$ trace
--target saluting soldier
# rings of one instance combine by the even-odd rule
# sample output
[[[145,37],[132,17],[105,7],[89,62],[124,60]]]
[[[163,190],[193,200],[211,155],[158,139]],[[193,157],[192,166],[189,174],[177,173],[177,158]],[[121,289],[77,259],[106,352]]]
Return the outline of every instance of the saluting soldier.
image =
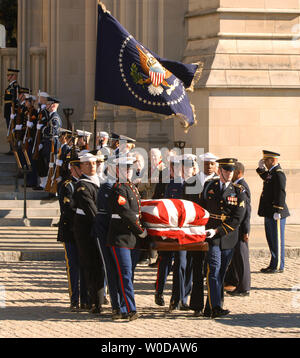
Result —
[[[227,315],[230,311],[222,308],[223,304],[224,288],[223,286],[225,274],[233,254],[233,249],[237,243],[238,239],[238,228],[245,214],[245,204],[246,198],[242,187],[231,182],[235,165],[238,159],[230,158],[218,159],[219,167],[218,173],[220,178],[211,180],[206,183],[200,197],[200,205],[210,213],[210,217],[207,226],[207,240],[209,243],[209,250],[207,256],[208,265],[207,276],[208,296],[204,312],[204,316],[214,318]]]
[[[104,273],[102,260],[92,231],[94,219],[97,213],[97,195],[100,184],[99,178],[96,173],[96,164],[97,158],[90,153],[86,153],[80,157],[80,170],[83,173],[76,184],[74,195],[74,204],[76,208],[74,223],[75,240],[79,251],[79,257],[80,265],[84,272],[91,305],[91,313],[101,313],[104,296]]]
[[[18,96],[19,89],[20,87],[17,81],[18,75],[20,71],[17,69],[8,68],[7,72],[7,76],[8,86],[5,91],[4,98],[4,117],[6,121],[7,128],[10,129],[9,128],[11,121],[14,121],[15,117],[14,106],[18,105],[17,104]],[[12,155],[13,153],[11,149],[10,150],[7,154]]]
[[[259,167],[257,168],[257,172],[264,182],[263,189],[260,199],[258,215],[264,217],[265,231],[268,244],[271,255],[271,259],[268,267],[261,269],[261,272],[266,273],[281,273],[284,269],[285,243],[285,239],[284,235],[286,219],[289,215],[289,211],[286,202],[286,177],[278,161],[279,161],[280,154],[272,151],[263,150],[263,158],[259,162]]]
[[[112,215],[109,227],[107,239],[107,243],[111,248],[119,276],[119,281],[122,291],[122,295],[126,305],[126,317],[130,320],[138,319],[138,314],[136,308],[133,282],[134,270],[139,258],[139,246],[141,243],[141,239],[147,237],[147,231],[143,226],[141,222],[141,204],[139,192],[131,180],[133,173],[132,166],[135,160],[133,157],[128,157],[124,156],[116,159],[116,171],[117,181],[113,187],[109,201],[109,208]]]
[[[81,310],[89,307],[87,291],[84,274],[82,270],[80,270],[78,250],[75,240],[74,227],[74,220],[76,209],[74,205],[74,200],[73,196],[76,184],[81,174],[79,160],[75,152],[73,153],[69,153],[69,158],[65,159],[68,165],[69,178],[66,178],[62,184],[59,196],[59,201],[61,214],[60,216],[57,241],[62,242],[65,250],[66,269],[68,278],[70,303],[70,307],[71,311],[77,311],[79,308],[79,302]]]

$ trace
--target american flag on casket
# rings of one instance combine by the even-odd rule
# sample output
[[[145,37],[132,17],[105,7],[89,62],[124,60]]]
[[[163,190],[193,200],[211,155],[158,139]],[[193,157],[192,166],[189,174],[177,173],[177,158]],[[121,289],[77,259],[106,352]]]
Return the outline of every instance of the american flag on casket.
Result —
[[[142,213],[142,220],[150,236],[157,236],[163,239],[172,239],[177,240],[180,245],[183,245],[198,242],[202,242],[206,239],[205,226],[209,218],[209,212],[197,204],[191,201],[178,199],[158,199],[156,200],[142,200],[142,205],[141,209]]]

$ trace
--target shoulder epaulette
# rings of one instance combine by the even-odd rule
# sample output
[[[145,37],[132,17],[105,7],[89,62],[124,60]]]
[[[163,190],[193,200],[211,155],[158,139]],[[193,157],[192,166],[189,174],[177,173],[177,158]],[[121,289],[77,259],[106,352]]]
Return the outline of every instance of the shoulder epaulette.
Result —
[[[237,188],[242,192],[245,191],[245,187],[243,185],[239,184],[237,184],[233,183],[232,185]]]
[[[280,172],[284,173],[285,172],[281,169],[276,169],[276,172]]]
[[[64,183],[65,188],[68,184],[72,182],[72,180],[66,180]]]

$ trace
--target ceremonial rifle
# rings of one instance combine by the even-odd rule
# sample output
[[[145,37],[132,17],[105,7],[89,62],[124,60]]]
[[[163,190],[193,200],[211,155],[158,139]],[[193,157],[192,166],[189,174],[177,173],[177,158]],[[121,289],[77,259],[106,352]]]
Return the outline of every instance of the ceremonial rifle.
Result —
[[[17,150],[17,144],[15,134],[15,119],[16,115],[15,102],[13,98],[12,97],[11,104],[11,113],[8,131],[7,134],[7,140],[11,147],[11,151],[12,150],[15,157],[18,169],[22,169],[22,167],[19,156]]]
[[[27,152],[29,148],[29,143],[33,138],[33,128],[36,118],[36,117],[33,113],[34,107],[32,103],[31,103],[29,108],[27,111],[27,117],[26,130],[23,139],[23,145],[25,148]]]
[[[53,137],[51,147],[50,160],[48,174],[47,182],[44,190],[51,193],[52,180],[54,172],[55,162],[54,144],[54,140],[55,140]]]
[[[37,128],[36,133],[34,141],[33,149],[32,150],[33,158],[34,160],[38,160],[39,154],[39,148],[41,141],[42,135],[41,131],[43,126],[43,117],[42,110],[40,102],[40,92],[39,90],[38,99],[38,103],[39,109],[37,125],[36,130]]]

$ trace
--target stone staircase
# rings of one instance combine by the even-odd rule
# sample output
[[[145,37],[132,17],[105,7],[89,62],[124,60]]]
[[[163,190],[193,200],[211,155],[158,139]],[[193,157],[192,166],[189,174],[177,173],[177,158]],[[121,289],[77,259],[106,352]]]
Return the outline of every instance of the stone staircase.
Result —
[[[50,226],[54,224],[58,221],[60,213],[58,200],[49,200],[49,194],[42,191],[34,191],[30,188],[26,188],[26,194],[23,185],[24,181],[23,178],[18,178],[18,171],[14,156],[9,156],[2,153],[0,156],[0,222],[1,226],[18,226],[23,224],[27,226],[35,225],[36,226]],[[26,203],[24,199],[26,195]]]

